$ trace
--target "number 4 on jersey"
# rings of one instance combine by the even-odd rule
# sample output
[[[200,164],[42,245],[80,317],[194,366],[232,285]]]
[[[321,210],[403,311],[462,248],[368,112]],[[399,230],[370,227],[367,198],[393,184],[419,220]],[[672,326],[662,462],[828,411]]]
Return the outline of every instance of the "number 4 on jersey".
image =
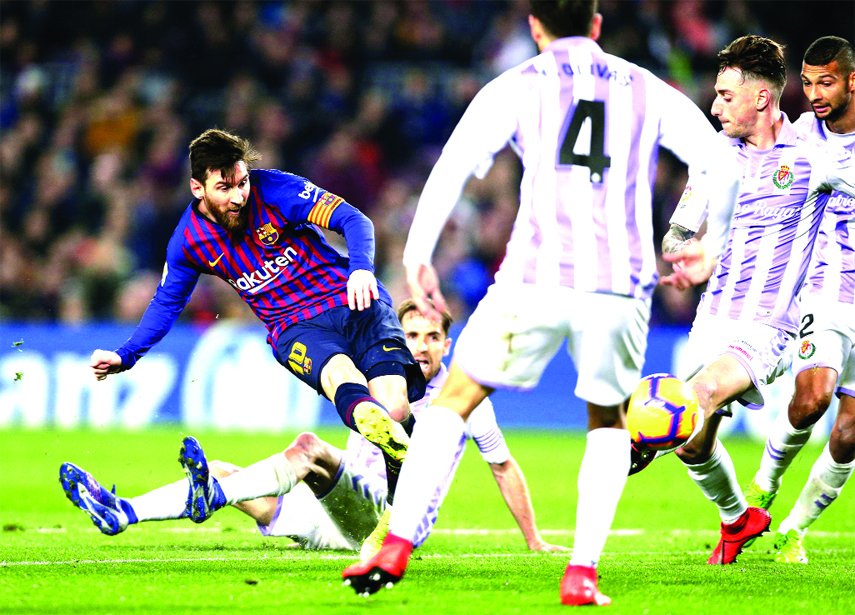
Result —
[[[590,178],[592,183],[602,183],[604,170],[610,166],[610,157],[604,154],[605,124],[605,102],[598,101],[579,100],[576,106],[572,111],[572,115],[559,152],[559,165],[573,165],[587,167],[590,171]],[[583,124],[589,117],[591,122],[589,155],[575,154],[574,150]]]

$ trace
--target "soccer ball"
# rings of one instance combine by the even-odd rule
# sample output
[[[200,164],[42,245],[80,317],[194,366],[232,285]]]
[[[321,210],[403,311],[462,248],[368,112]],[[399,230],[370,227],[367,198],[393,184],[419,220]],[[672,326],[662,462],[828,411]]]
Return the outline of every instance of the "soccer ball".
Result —
[[[638,444],[654,450],[673,450],[685,443],[693,434],[699,419],[699,408],[697,399],[690,385],[669,374],[661,373],[648,376],[641,380],[630,399],[627,414],[627,424],[632,440]]]

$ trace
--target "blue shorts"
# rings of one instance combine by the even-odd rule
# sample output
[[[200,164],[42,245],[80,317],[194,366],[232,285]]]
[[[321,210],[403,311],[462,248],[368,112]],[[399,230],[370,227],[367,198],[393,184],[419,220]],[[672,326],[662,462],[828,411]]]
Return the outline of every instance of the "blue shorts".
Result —
[[[403,330],[392,308],[385,303],[375,300],[368,309],[362,311],[352,310],[347,306],[334,307],[313,318],[291,325],[282,332],[276,342],[274,354],[279,362],[301,380],[325,396],[320,381],[320,374],[324,366],[334,355],[343,354],[351,358],[359,371],[367,375],[371,369],[384,363],[397,364],[403,368],[407,383],[409,401],[415,401],[423,397],[426,387],[424,375],[407,346]],[[381,375],[386,371],[382,368],[372,370],[375,375]],[[401,373],[399,368],[384,373]]]

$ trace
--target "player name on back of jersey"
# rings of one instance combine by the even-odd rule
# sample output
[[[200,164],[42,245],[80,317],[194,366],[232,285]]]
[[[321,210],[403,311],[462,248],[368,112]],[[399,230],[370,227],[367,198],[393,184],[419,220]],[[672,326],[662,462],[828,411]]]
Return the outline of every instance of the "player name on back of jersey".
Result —
[[[588,73],[595,77],[614,81],[620,85],[626,86],[631,84],[632,80],[632,75],[628,70],[620,71],[612,68],[606,64],[597,62],[589,65],[572,65],[566,62],[561,64],[561,69],[567,76],[571,76]]]
[[[271,259],[263,261],[263,267],[254,270],[250,272],[246,272],[236,280],[232,279],[227,280],[234,288],[253,294],[257,293],[269,284],[284,272],[285,268],[294,263],[298,253],[291,247],[287,247],[281,255]]]

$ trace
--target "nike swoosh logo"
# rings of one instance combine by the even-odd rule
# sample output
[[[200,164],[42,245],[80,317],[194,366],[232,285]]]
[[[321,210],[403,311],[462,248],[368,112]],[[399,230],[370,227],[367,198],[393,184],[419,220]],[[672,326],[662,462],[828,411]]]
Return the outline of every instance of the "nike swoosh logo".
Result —
[[[400,349],[397,347],[386,348],[385,343],[382,347],[383,350],[386,351],[390,351]]]
[[[220,255],[217,259],[212,262],[213,261],[208,261],[210,267],[215,267],[220,260],[221,260],[224,255],[225,254],[220,254]]]

